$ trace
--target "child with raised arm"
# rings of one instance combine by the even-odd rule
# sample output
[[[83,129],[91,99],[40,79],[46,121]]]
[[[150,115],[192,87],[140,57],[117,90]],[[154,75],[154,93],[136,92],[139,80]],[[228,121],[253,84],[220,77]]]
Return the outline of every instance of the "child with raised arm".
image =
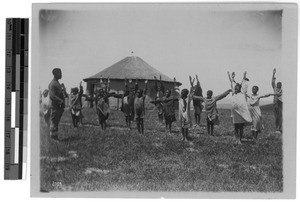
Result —
[[[83,95],[83,88],[80,81],[79,90],[77,87],[73,88],[71,88],[70,99],[70,110],[73,123],[74,128],[77,128],[79,123],[81,122],[82,112],[82,106],[81,99]]]
[[[91,101],[95,101],[96,111],[98,118],[99,123],[103,131],[104,129],[105,131],[107,124],[107,120],[109,117],[110,112],[109,105],[109,97],[113,96],[116,93],[110,93],[110,82],[109,78],[107,78],[107,82],[105,84],[102,80],[102,77],[100,80],[100,89],[96,91],[96,94],[94,98],[89,98],[91,97],[86,98],[86,100]]]
[[[233,90],[232,97],[232,115],[235,131],[235,143],[240,144],[243,137],[244,126],[252,124],[252,120],[248,107],[246,100],[246,94],[242,93],[241,88],[242,90],[242,85],[238,83],[237,82]],[[234,81],[234,75],[231,79],[229,73],[228,73],[230,81],[232,87],[232,81]],[[246,76],[246,71],[244,74],[245,78]]]
[[[282,95],[283,93],[282,88],[282,84],[283,83],[279,82],[276,83],[275,73],[276,75],[276,70],[274,67],[273,71],[272,80],[271,84],[274,92],[274,98],[273,102],[274,110],[275,121],[276,131],[282,132],[282,108],[283,104]]]
[[[125,89],[123,94],[116,94],[112,96],[114,97],[122,100],[121,105],[121,110],[123,113],[125,117],[126,128],[131,129],[131,122],[133,114],[132,113],[132,108],[134,108],[132,104],[131,106],[130,103],[133,103],[135,98],[133,93],[134,92],[130,90],[127,84],[126,78],[124,79]]]
[[[145,88],[144,90],[140,89],[137,90],[136,97],[134,101],[134,107],[135,115],[138,131],[139,133],[144,134],[144,125],[145,107],[145,101],[147,90],[147,86],[148,80],[146,80],[145,83]]]
[[[261,96],[260,97],[257,93],[259,89],[258,86],[253,86],[252,89],[252,93],[251,95],[247,95],[249,104],[249,109],[252,120],[252,127],[251,125],[252,136],[256,139],[257,139],[258,133],[261,132],[262,128],[262,116],[261,111],[259,106],[259,102],[261,98],[269,97],[272,94],[268,94]]]
[[[204,101],[197,99],[193,99],[194,112],[195,122],[195,126],[200,126],[201,114],[203,106],[202,108],[202,102]],[[197,96],[203,97],[202,93],[202,89],[197,75],[196,76],[197,83],[194,90],[194,95]]]
[[[165,95],[163,98],[157,99],[154,101],[150,101],[150,103],[155,104],[162,104],[163,106],[163,112],[165,121],[166,131],[170,136],[172,129],[172,124],[175,120],[176,122],[175,113],[175,102],[179,101],[178,100],[178,96],[174,95],[175,94],[174,91],[176,88],[175,89],[176,80],[174,80],[174,90],[167,90],[165,91]]]
[[[155,100],[160,100],[165,94],[164,86],[161,80],[161,75],[160,78],[160,86],[158,86],[157,81],[157,79],[155,75],[154,77],[155,81],[155,85],[156,95]],[[163,104],[162,102],[156,102],[155,105],[157,107],[158,113],[158,118],[160,125],[161,123],[162,125],[164,116],[163,111],[164,111]]]
[[[232,90],[230,89],[215,97],[212,97],[213,93],[213,91],[209,90],[207,92],[207,97],[205,98],[201,96],[193,96],[193,99],[200,100],[205,103],[206,116],[207,126],[207,130],[209,135],[213,136],[214,126],[215,125],[219,125],[219,123],[217,107],[216,102],[226,97]]]
[[[191,85],[190,91],[187,89],[185,89],[181,90],[179,101],[179,109],[178,113],[179,117],[179,122],[181,129],[183,137],[183,141],[190,141],[191,139],[189,136],[189,130],[188,130],[192,125],[191,117],[190,112],[190,104],[192,99],[193,93],[192,89],[193,89],[194,78],[192,82],[191,76],[190,78],[189,76]]]

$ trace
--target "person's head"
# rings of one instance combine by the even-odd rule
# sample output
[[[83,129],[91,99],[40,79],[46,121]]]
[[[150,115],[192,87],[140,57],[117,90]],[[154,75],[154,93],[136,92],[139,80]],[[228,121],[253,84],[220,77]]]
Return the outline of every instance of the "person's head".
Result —
[[[187,89],[183,89],[181,92],[181,98],[183,99],[187,98],[188,94],[189,94],[189,90]]]
[[[54,68],[52,71],[52,73],[54,77],[54,78],[58,80],[62,78],[62,73],[60,68]]]
[[[241,92],[241,85],[238,83],[237,83],[234,88],[234,91],[236,94]]]
[[[133,94],[135,93],[135,88],[133,87],[130,88],[130,93]]]
[[[76,86],[74,89],[74,94],[76,94],[80,91],[79,90]]]
[[[281,82],[277,82],[277,88],[280,89],[281,89],[282,85],[282,83]]]
[[[252,92],[253,94],[257,94],[257,93],[259,89],[259,87],[257,86],[253,86],[252,88]]]
[[[213,91],[212,90],[208,90],[207,93],[207,98],[211,98],[213,94]]]
[[[48,89],[45,89],[43,92],[43,96],[46,97],[48,96],[48,91],[49,93]]]
[[[140,97],[138,98],[142,97],[143,93],[143,90],[139,89],[137,91],[137,97]]]
[[[98,91],[98,93],[101,97],[102,96],[104,95],[104,91],[101,87]]]
[[[170,90],[166,90],[165,92],[165,96],[168,97],[171,95],[171,91]]]

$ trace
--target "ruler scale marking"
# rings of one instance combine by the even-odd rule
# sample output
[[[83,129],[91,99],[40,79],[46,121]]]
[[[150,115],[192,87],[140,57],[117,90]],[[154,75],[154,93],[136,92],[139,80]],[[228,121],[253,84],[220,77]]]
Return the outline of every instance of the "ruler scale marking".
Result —
[[[28,94],[28,59],[29,25],[29,19],[19,18],[6,18],[6,47],[5,58],[6,56],[5,65],[5,104],[5,131],[4,135],[5,141],[4,156],[5,154],[4,163],[4,179],[9,179],[14,180],[21,179],[25,179],[26,170],[27,140],[27,126],[28,100],[27,102]]]

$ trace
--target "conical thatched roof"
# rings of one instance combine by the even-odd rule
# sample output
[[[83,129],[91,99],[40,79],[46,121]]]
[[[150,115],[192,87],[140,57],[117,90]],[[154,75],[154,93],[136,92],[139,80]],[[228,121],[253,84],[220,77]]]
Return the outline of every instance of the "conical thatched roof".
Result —
[[[109,77],[111,79],[121,79],[123,80],[124,78],[131,79],[144,79],[153,80],[155,75],[158,79],[160,75],[162,77],[162,81],[167,82],[173,82],[173,79],[170,78],[151,66],[139,57],[133,56],[129,57],[127,57],[98,73],[92,76],[85,79],[83,80],[86,81],[100,79],[100,77],[105,78]],[[180,85],[182,84],[178,82],[179,86]]]

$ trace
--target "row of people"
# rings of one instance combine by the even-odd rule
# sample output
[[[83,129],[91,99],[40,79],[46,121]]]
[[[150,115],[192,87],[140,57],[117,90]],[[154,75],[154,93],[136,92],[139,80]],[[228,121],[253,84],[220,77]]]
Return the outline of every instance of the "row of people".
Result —
[[[259,106],[259,99],[274,95],[274,107],[277,130],[282,130],[282,91],[280,81],[275,86],[275,75],[276,71],[274,68],[272,79],[272,86],[275,93],[262,96],[258,95],[259,86],[253,86],[251,95],[247,94],[248,79],[245,71],[241,84],[235,81],[235,74],[228,74],[231,86],[232,88],[217,96],[213,97],[213,91],[208,90],[206,97],[202,96],[202,89],[197,75],[196,74],[197,84],[194,86],[195,79],[190,78],[190,82],[191,86],[190,90],[184,88],[180,93],[174,78],[174,89],[165,89],[160,79],[160,86],[158,87],[156,78],[155,84],[157,91],[157,98],[150,102],[158,107],[158,117],[160,122],[165,118],[166,129],[171,134],[172,124],[175,120],[176,101],[178,102],[179,122],[184,140],[189,140],[188,129],[191,125],[190,107],[190,103],[193,99],[195,123],[200,125],[200,120],[202,108],[202,103],[204,103],[206,114],[207,130],[209,135],[213,135],[215,125],[219,123],[217,107],[216,102],[224,98],[232,91],[232,106],[231,115],[233,119],[236,139],[240,142],[243,135],[244,126],[251,125],[251,129],[254,137],[256,138],[262,127],[261,120],[261,112]],[[106,127],[106,121],[109,116],[109,97],[114,97],[122,100],[122,105],[121,109],[125,116],[125,121],[128,128],[131,128],[131,123],[135,117],[138,131],[143,134],[144,130],[145,102],[148,81],[145,79],[145,89],[139,89],[137,79],[134,87],[129,87],[125,78],[125,90],[123,94],[110,93],[110,81],[108,77],[105,83],[100,79],[100,87],[92,97],[84,94],[81,82],[79,88],[71,88],[70,98],[71,102],[70,109],[74,127],[78,127],[78,124],[82,122],[82,107],[81,98],[85,97],[87,101],[95,102],[99,123],[104,130]],[[67,95],[64,86],[59,84],[58,80],[62,78],[62,74],[60,69],[56,68],[52,71],[54,77],[50,84],[48,89],[50,110],[45,115],[45,120],[49,120],[50,124],[50,134],[54,139],[57,138],[58,124],[64,110],[64,99]],[[45,91],[43,96],[46,97],[47,91]]]
[[[207,92],[207,97],[202,97],[202,90],[197,76],[196,74],[197,82],[196,88],[193,86],[193,82],[190,77],[191,87],[191,96],[194,104],[195,121],[197,125],[199,120],[197,116],[201,113],[202,107],[199,109],[195,101],[199,101],[199,105],[204,102],[206,114],[207,130],[208,134],[213,135],[214,126],[219,124],[218,112],[216,102],[224,98],[232,92],[232,104],[231,115],[233,120],[236,142],[240,143],[243,136],[244,127],[247,125],[251,125],[252,136],[257,139],[258,134],[262,129],[262,117],[259,105],[259,100],[270,96],[274,96],[274,108],[276,124],[276,130],[282,131],[282,95],[281,82],[278,82],[275,86],[275,77],[276,69],[273,69],[272,86],[274,90],[274,93],[270,93],[262,96],[258,95],[259,86],[252,86],[252,94],[247,94],[248,84],[247,72],[245,72],[242,80],[239,84],[235,80],[235,74],[228,74],[231,86],[232,88],[217,96],[213,97],[213,91],[209,90]],[[170,120],[174,120],[175,114],[175,109],[169,107],[174,105],[174,101],[179,101],[178,97],[170,96],[167,89],[164,97],[156,97],[157,100],[150,102],[158,106],[159,111],[159,119],[161,115],[160,110],[164,113],[166,128],[170,133],[171,127]],[[182,101],[186,96],[182,91],[181,95]],[[179,106],[179,119],[182,112]],[[184,137],[187,132],[182,132]],[[172,118],[170,119],[168,115],[171,115]],[[187,88],[183,91],[187,92]]]

